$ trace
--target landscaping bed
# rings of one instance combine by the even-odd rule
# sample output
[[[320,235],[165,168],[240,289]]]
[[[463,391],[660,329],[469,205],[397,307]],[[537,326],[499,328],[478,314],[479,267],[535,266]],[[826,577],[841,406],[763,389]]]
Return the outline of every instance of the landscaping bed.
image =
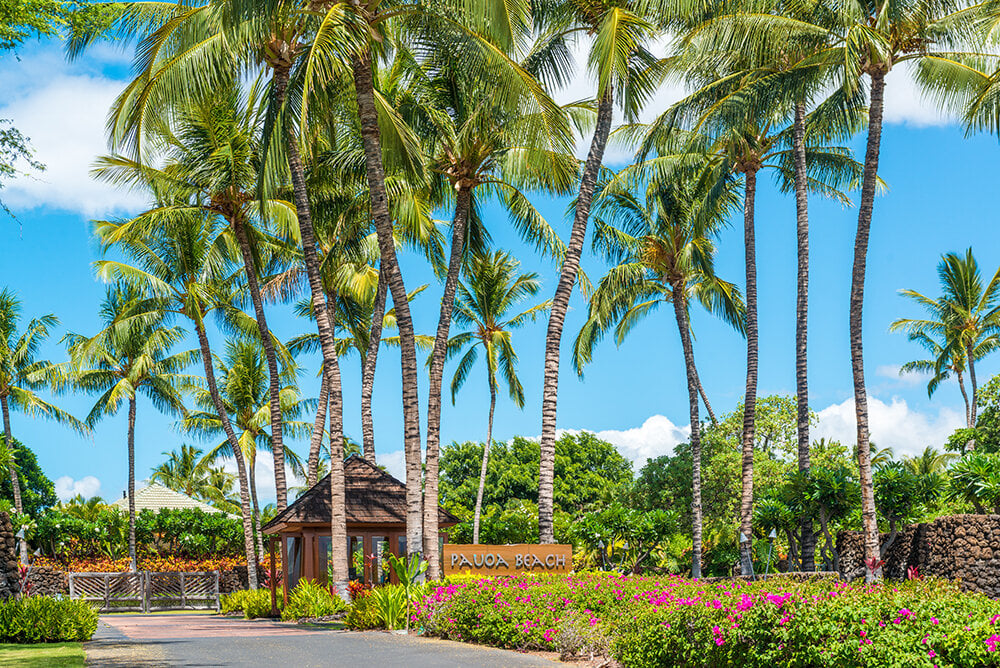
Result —
[[[959,667],[1000,666],[1000,602],[982,595],[963,592],[954,584],[930,579],[880,585],[776,578],[760,582],[737,581],[702,582],[676,577],[645,577],[595,573],[570,576],[533,576],[494,578],[467,578],[432,588],[418,605],[412,622],[429,635],[514,649],[556,651],[565,656],[603,655],[626,666],[739,666],[769,668],[776,666],[918,666]]]

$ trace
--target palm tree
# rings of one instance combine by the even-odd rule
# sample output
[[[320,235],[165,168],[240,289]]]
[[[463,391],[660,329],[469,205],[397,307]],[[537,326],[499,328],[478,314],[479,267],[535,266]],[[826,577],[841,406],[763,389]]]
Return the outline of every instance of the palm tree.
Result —
[[[524,407],[524,391],[516,373],[517,356],[511,341],[511,331],[527,324],[550,307],[550,302],[543,302],[511,316],[511,311],[519,307],[522,302],[538,293],[541,286],[536,273],[519,273],[520,263],[507,253],[498,250],[494,253],[472,257],[466,268],[466,283],[458,285],[453,317],[457,325],[470,330],[454,336],[448,341],[448,358],[462,354],[451,383],[451,396],[454,404],[457,393],[470,375],[481,348],[485,358],[490,400],[486,440],[484,445],[479,484],[474,512],[473,543],[479,543],[480,518],[492,435],[498,384],[497,372],[502,374],[511,398],[520,409]]]
[[[904,457],[903,462],[904,467],[916,476],[924,476],[933,475],[945,472],[950,464],[960,456],[955,453],[946,453],[940,452],[931,446],[927,446],[919,455],[911,457]]]
[[[96,222],[96,233],[106,251],[114,248],[124,254],[125,260],[101,260],[96,263],[98,274],[103,279],[127,284],[153,295],[149,308],[189,319],[195,327],[207,388],[236,461],[249,584],[255,590],[258,584],[252,515],[246,464],[217,383],[205,319],[211,311],[231,312],[232,293],[238,288],[238,276],[226,274],[227,259],[218,239],[222,231],[216,218],[200,212],[184,211],[165,214],[162,226],[132,225],[128,222],[100,221]]]
[[[692,179],[676,182],[670,186],[650,188],[644,199],[629,193],[613,193],[598,200],[593,244],[614,266],[600,282],[591,300],[587,318],[574,345],[574,366],[581,375],[583,367],[591,361],[594,347],[610,329],[614,329],[616,344],[620,344],[636,324],[663,304],[671,304],[681,341],[687,378],[691,430],[690,441],[692,457],[692,576],[700,578],[702,550],[701,447],[699,407],[699,380],[695,362],[689,315],[690,305],[694,300],[742,332],[744,327],[745,309],[738,287],[716,276],[714,265],[715,246],[712,240],[723,226],[727,215],[737,202],[733,183],[729,182],[720,187],[710,181]]]
[[[946,354],[947,342],[940,342],[933,339],[930,334],[915,332],[908,335],[909,340],[917,343],[930,353],[930,359],[914,360],[901,365],[899,373],[903,375],[911,373],[921,373],[931,375],[927,387],[929,397],[933,396],[942,382],[946,381],[950,376],[954,375],[957,381],[965,404],[966,424],[967,428],[973,428],[971,406],[965,384],[964,375],[966,371],[966,354],[964,350],[954,349],[950,357]],[[986,355],[988,350],[981,350],[977,347],[974,351],[978,359]]]
[[[648,49],[657,34],[654,24],[662,14],[656,2],[637,2],[633,0],[609,0],[604,2],[569,0],[548,0],[538,3],[536,18],[543,33],[557,43],[577,35],[585,35],[589,38],[588,69],[596,82],[597,118],[587,157],[583,165],[570,236],[552,303],[546,338],[540,445],[539,500],[539,543],[554,543],[553,506],[556,427],[560,344],[570,297],[576,282],[594,193],[610,134],[615,103],[624,111],[627,120],[633,120],[659,83],[660,66]]]
[[[213,467],[211,458],[206,456],[201,449],[187,444],[182,444],[179,452],[175,450],[162,453],[168,458],[152,470],[150,481],[156,482],[193,498],[199,499],[227,510],[238,505],[233,503],[230,498],[235,482],[235,477],[220,467]]]
[[[238,441],[247,465],[251,500],[255,521],[259,529],[260,519],[255,470],[257,450],[273,450],[273,443],[265,426],[270,424],[269,377],[261,347],[255,340],[231,340],[226,343],[224,356],[216,362],[217,374],[222,402],[231,422],[239,433]],[[220,456],[234,456],[231,449],[209,391],[199,383],[189,388],[193,392],[196,404],[203,410],[190,412],[181,423],[181,428],[208,439],[222,435],[224,440],[207,453],[206,461],[214,461]],[[293,381],[294,370],[286,367],[281,390],[282,430],[286,436],[292,438],[304,436],[310,432],[312,424],[294,419],[306,413],[313,403],[301,399]],[[298,476],[303,472],[301,459],[289,448],[284,448],[282,466],[289,465]],[[258,535],[259,558],[264,556],[262,538]]]
[[[23,332],[18,333],[21,316],[21,302],[11,290],[6,288],[0,292],[0,408],[2,412],[5,443],[14,444],[10,415],[13,409],[32,417],[43,417],[65,424],[82,433],[88,432],[90,428],[65,411],[40,397],[35,391],[47,385],[58,385],[61,381],[59,368],[50,362],[36,359],[41,344],[49,337],[51,329],[58,324],[58,320],[52,313],[29,321]],[[23,514],[23,508],[20,484],[16,467],[12,466],[7,469],[12,483],[15,511]]]
[[[975,428],[978,393],[975,363],[1000,346],[1000,268],[985,286],[976,260],[970,247],[963,256],[956,253],[945,253],[937,267],[943,295],[936,300],[913,290],[902,290],[901,294],[913,300],[927,312],[929,317],[925,319],[900,319],[892,323],[890,331],[903,330],[914,340],[939,347],[933,366],[934,375],[932,383],[953,368],[965,394],[960,374],[963,369],[968,369],[972,394],[971,400],[966,399],[968,427]],[[935,340],[943,340],[944,345],[937,344]],[[929,394],[934,392],[929,384]]]
[[[154,188],[171,191],[181,201],[154,208],[136,221],[151,222],[160,214],[169,212],[202,211],[225,219],[244,270],[255,316],[255,327],[262,343],[270,376],[269,391],[272,439],[275,461],[276,498],[279,511],[287,505],[285,470],[276,463],[282,460],[283,447],[278,357],[265,313],[258,274],[264,270],[268,255],[266,251],[274,217],[280,232],[287,234],[294,214],[291,205],[275,197],[268,198],[263,215],[257,194],[258,180],[274,180],[261,163],[261,127],[263,123],[262,86],[258,80],[244,92],[233,79],[215,86],[210,95],[188,99],[171,109],[171,123],[158,126],[149,133],[158,150],[145,152],[141,161],[121,155],[112,155],[98,160],[95,173],[99,178],[115,183],[149,182]]]
[[[164,313],[143,311],[144,295],[126,285],[115,285],[109,288],[101,307],[103,329],[91,337],[68,332],[65,338],[69,353],[73,386],[88,393],[101,393],[86,419],[86,424],[91,427],[104,417],[114,415],[126,404],[128,412],[127,433],[129,526],[129,555],[131,571],[136,572],[135,509],[135,428],[138,396],[143,395],[159,410],[171,413],[185,413],[181,388],[191,378],[181,373],[197,358],[196,350],[170,354],[171,349],[183,340],[185,333],[180,327],[167,327]]]
[[[556,256],[564,254],[565,246],[524,194],[531,189],[567,193],[575,182],[577,165],[571,154],[571,138],[568,126],[555,127],[562,134],[554,136],[542,113],[527,113],[498,103],[488,80],[468,76],[445,49],[431,57],[437,68],[432,75],[418,80],[416,95],[422,106],[412,124],[424,126],[429,139],[429,169],[436,179],[435,187],[454,196],[454,212],[451,225],[451,249],[430,365],[424,493],[424,554],[437,554],[438,462],[440,444],[441,394],[444,367],[454,303],[468,241],[481,246],[488,233],[478,213],[482,201],[491,196],[500,202],[524,238]],[[439,560],[429,556],[428,578],[438,579]]]

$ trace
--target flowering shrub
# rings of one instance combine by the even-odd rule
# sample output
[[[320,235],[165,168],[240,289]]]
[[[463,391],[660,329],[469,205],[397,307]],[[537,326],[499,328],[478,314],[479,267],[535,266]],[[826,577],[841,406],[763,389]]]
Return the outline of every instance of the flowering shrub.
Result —
[[[165,557],[139,554],[137,558],[137,567],[139,571],[168,572],[184,571],[188,572],[227,571],[246,563],[245,558],[235,557],[220,557],[195,559],[176,557]],[[59,561],[46,557],[36,557],[32,562],[35,566],[46,567],[67,572],[127,572],[130,566],[128,557],[114,559],[106,557],[78,558],[65,561]],[[280,563],[279,562],[277,569],[280,573]],[[262,567],[260,572],[267,570]]]
[[[834,582],[773,579],[759,582],[729,581],[706,583],[676,577],[650,578],[600,573],[576,576],[531,576],[481,579],[473,582],[447,583],[431,591],[418,607],[414,620],[427,634],[512,648],[554,650],[564,654],[600,651],[605,643],[613,657],[626,666],[697,666],[796,667],[831,666],[967,667],[1000,666],[1000,603],[981,595],[966,593],[944,581],[927,579],[875,586]],[[582,632],[593,627],[593,635]]]

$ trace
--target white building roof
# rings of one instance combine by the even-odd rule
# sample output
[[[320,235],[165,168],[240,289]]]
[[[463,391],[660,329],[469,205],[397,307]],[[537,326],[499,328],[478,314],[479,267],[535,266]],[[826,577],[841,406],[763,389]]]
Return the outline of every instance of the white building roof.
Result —
[[[156,483],[152,483],[147,486],[135,492],[135,508],[137,513],[146,510],[157,511],[161,509],[186,509],[197,508],[208,513],[217,513],[228,514],[222,510]],[[127,496],[115,501],[112,505],[127,512],[129,507],[129,502]]]

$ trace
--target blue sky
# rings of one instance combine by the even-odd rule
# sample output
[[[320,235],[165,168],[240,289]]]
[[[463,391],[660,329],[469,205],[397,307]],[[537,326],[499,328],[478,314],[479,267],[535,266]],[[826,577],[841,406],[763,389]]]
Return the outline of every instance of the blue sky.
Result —
[[[887,327],[897,317],[919,315],[897,292],[906,287],[937,295],[936,263],[943,252],[973,247],[985,273],[1000,267],[1000,249],[992,196],[998,147],[989,136],[965,137],[962,129],[921,99],[903,71],[891,75],[880,173],[890,190],[877,200],[871,240],[864,326],[873,440],[904,454],[939,445],[964,418],[958,386],[948,383],[929,401],[923,376],[898,376],[898,367],[922,352]],[[93,334],[104,286],[95,279],[92,264],[99,256],[91,235],[90,219],[139,211],[142,198],[92,181],[86,172],[93,159],[104,150],[103,127],[106,111],[128,74],[128,55],[99,48],[77,63],[66,63],[57,44],[32,44],[0,61],[0,89],[7,91],[0,113],[29,135],[47,171],[9,183],[0,194],[20,220],[0,219],[0,283],[21,295],[26,318],[54,312],[62,322],[42,355],[56,362],[66,358],[59,341],[65,331]],[[567,352],[585,316],[585,304],[577,295],[567,321],[560,389],[559,428],[595,430],[636,462],[667,452],[685,436],[688,421],[684,372],[676,329],[668,308],[642,322],[620,348],[604,341],[581,382],[571,368]],[[810,310],[810,403],[821,418],[814,434],[853,443],[854,422],[846,315],[857,210],[815,198],[811,203],[812,287]],[[795,205],[764,177],[757,202],[761,349],[759,393],[794,393]],[[61,426],[14,414],[14,434],[35,450],[44,469],[63,495],[76,491],[116,498],[125,486],[125,414],[101,422],[92,437],[82,437]],[[742,397],[746,345],[722,323],[695,312],[696,355],[704,385],[717,412],[731,411]],[[539,434],[545,320],[515,333],[527,402],[522,412],[500,398],[494,438]],[[390,347],[380,354],[374,401],[377,455],[390,470],[402,477],[401,426],[398,352]],[[482,368],[469,379],[455,406],[445,399],[443,441],[485,439],[488,393]],[[146,478],[151,467],[187,439],[148,403],[140,402],[137,426],[137,478]],[[544,299],[553,291],[558,269],[520,242],[499,210],[489,208],[486,215],[497,246],[511,250],[528,270],[540,273]],[[418,331],[434,332],[441,290],[419,257],[402,257],[408,290],[427,282],[432,286],[413,304]],[[743,283],[742,228],[736,222],[719,240],[718,273],[730,280]],[[343,360],[347,432],[360,441],[358,395],[360,368],[356,357]],[[271,327],[285,339],[310,329],[285,305],[270,309]],[[565,201],[539,196],[534,202],[565,238],[569,229]],[[301,383],[305,396],[316,396],[316,359],[304,359]],[[55,399],[79,417],[88,413],[92,397],[70,395]],[[590,84],[582,74],[559,95],[567,100],[585,96]],[[668,86],[654,100],[649,113],[661,110],[679,95]],[[607,267],[588,254],[583,266],[595,282]],[[263,497],[274,496],[266,461],[258,475]],[[1000,370],[1000,356],[981,363],[982,381]],[[609,151],[611,162],[627,159],[627,146]],[[212,344],[221,351],[223,339],[216,332]]]

